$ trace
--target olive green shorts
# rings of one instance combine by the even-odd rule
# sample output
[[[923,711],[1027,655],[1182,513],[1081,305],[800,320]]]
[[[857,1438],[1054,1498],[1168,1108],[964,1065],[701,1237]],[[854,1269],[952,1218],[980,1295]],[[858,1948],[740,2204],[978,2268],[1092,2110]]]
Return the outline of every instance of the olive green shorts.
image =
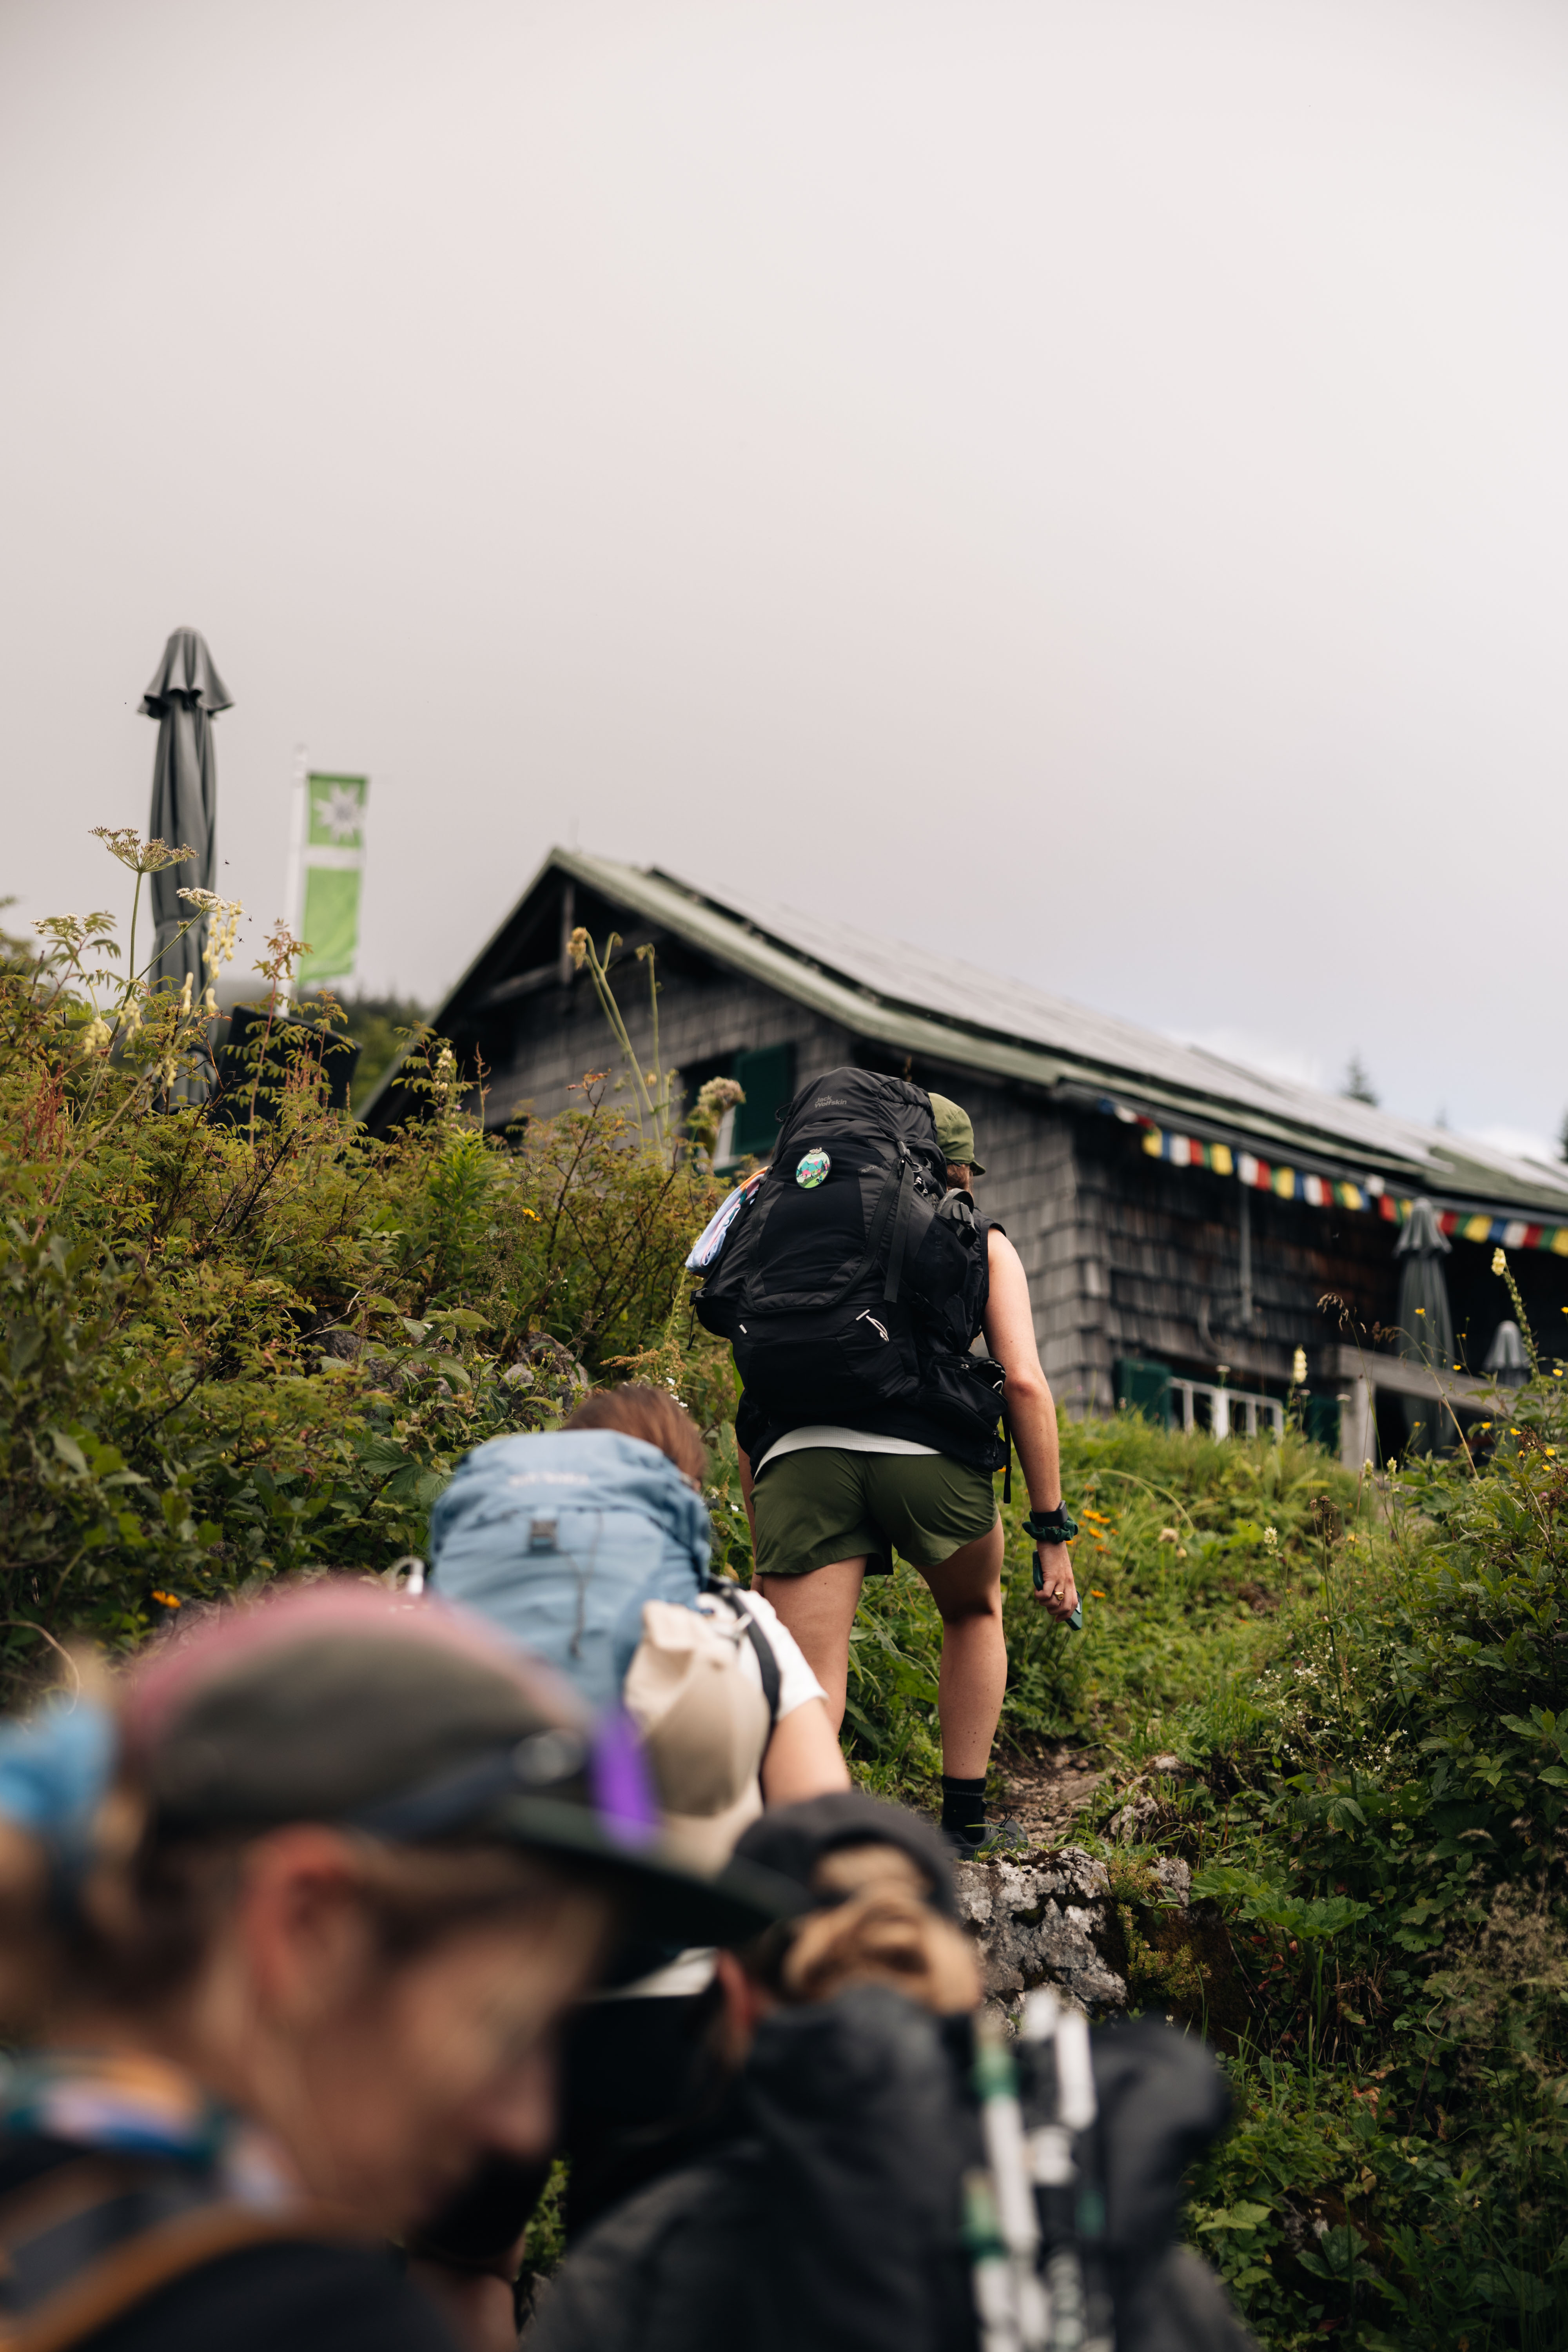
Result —
[[[815,1445],[784,1454],[765,1464],[753,1487],[757,1572],[765,1576],[802,1576],[836,1561],[867,1556],[870,1573],[889,1573],[893,1550],[918,1569],[937,1568],[961,1548],[988,1534],[998,1516],[992,1475],[939,1454],[881,1454]]]

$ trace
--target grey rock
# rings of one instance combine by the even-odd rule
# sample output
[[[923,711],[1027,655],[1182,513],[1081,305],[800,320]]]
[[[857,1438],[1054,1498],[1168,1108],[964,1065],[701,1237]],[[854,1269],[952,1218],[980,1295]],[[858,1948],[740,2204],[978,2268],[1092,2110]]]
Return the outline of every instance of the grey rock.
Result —
[[[982,1959],[984,1992],[989,2004],[1009,2006],[1025,1991],[1047,1981],[1090,2011],[1125,2009],[1126,1983],[1106,1962],[1101,1950],[1110,1918],[1110,1884],[1104,1865],[1081,1849],[1068,1846],[1037,1863],[992,1862],[958,1864],[955,1869],[960,1911],[974,1931]]]
[[[1152,1872],[1167,1900],[1185,1908],[1189,1906],[1191,1895],[1191,1871],[1188,1863],[1177,1856],[1160,1856],[1152,1863]]]
[[[321,1352],[327,1356],[340,1360],[352,1362],[357,1360],[365,1349],[366,1343],[363,1339],[347,1329],[332,1328],[321,1333],[319,1342]]]
[[[1110,1833],[1117,1843],[1126,1844],[1138,1843],[1156,1821],[1161,1811],[1158,1801],[1150,1796],[1134,1800],[1113,1816],[1110,1826]]]

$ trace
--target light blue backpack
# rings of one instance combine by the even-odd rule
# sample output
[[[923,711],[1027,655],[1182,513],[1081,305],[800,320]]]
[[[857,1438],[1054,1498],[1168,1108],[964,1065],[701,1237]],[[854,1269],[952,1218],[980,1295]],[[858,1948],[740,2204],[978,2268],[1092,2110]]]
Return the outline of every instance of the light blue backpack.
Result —
[[[614,1704],[642,1633],[642,1605],[652,1599],[691,1606],[704,1588],[711,1546],[708,1509],[663,1453],[647,1443],[609,1429],[509,1435],[488,1442],[466,1457],[433,1509],[430,1529],[432,1586],[449,1600],[475,1610],[563,1675],[596,1713]]]

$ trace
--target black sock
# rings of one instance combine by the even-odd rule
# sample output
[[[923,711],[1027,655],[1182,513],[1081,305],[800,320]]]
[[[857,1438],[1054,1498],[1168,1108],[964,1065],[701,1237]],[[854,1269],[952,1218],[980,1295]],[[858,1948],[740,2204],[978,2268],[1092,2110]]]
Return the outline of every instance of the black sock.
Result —
[[[984,1832],[985,1775],[973,1779],[958,1779],[943,1774],[942,1778],[942,1825],[943,1831],[976,1839]]]

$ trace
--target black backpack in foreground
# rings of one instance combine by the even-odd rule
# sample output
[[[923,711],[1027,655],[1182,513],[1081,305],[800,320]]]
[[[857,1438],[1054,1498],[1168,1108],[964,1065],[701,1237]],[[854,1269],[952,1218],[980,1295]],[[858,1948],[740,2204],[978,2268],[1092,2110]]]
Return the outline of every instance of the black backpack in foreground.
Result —
[[[889,1405],[930,1413],[970,1441],[994,1438],[1001,1411],[1001,1367],[967,1352],[982,1323],[988,1291],[986,1231],[966,1193],[948,1192],[929,1095],[906,1080],[841,1067],[802,1088],[785,1115],[772,1163],[730,1226],[695,1307],[705,1328],[730,1341],[747,1394],[770,1418],[829,1423]]]

